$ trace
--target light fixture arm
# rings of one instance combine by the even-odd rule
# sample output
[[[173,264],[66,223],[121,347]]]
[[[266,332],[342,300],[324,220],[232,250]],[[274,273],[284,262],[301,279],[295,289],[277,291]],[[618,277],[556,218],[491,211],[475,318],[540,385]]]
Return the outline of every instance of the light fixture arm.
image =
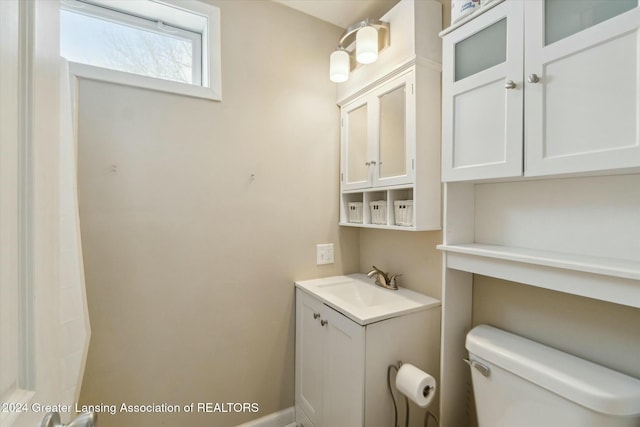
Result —
[[[339,41],[337,49],[331,54],[329,68],[330,80],[334,82],[339,83],[347,81],[351,70],[357,65],[356,62],[362,64],[369,64],[375,62],[378,56],[378,52],[386,47],[390,45],[390,27],[389,23],[368,18],[350,26],[342,36]]]
[[[339,49],[345,50],[354,43],[356,37],[356,33],[362,28],[370,26],[375,28],[378,32],[379,45],[379,49],[382,50],[390,44],[390,25],[386,22],[368,18],[350,26],[341,37],[338,44]]]

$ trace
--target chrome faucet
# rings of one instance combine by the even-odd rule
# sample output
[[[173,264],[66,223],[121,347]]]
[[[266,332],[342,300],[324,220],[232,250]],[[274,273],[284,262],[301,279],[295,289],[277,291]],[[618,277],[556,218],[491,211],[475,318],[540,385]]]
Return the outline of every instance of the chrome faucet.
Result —
[[[401,274],[397,274],[389,276],[389,274],[381,270],[375,266],[372,266],[373,270],[366,274],[368,277],[373,278],[375,275],[375,284],[382,287],[392,290],[398,290],[398,287],[396,283],[396,278],[402,275]]]

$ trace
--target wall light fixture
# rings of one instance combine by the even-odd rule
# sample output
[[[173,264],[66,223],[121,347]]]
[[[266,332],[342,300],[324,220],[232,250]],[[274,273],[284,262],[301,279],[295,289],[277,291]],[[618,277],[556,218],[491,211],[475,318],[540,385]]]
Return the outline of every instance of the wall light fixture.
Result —
[[[334,82],[343,82],[348,80],[350,71],[356,66],[356,62],[362,64],[369,64],[375,62],[378,57],[378,52],[389,45],[390,28],[389,23],[370,19],[366,19],[349,27],[342,36],[338,44],[338,48],[330,55],[330,80]]]

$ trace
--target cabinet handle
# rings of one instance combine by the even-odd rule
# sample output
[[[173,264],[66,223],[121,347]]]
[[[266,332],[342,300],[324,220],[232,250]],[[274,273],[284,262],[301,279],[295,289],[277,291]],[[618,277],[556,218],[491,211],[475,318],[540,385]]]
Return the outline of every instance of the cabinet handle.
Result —
[[[505,83],[505,89],[514,89],[516,88],[516,84],[515,82],[511,80],[507,80]]]
[[[318,319],[320,317],[320,313],[314,313],[313,316],[314,319]]]
[[[326,326],[328,323],[328,321],[326,320],[321,320],[321,324],[322,326]]]
[[[365,164],[366,166],[370,166],[371,164],[371,162],[366,162]]]
[[[529,83],[538,83],[540,80],[537,74],[533,73],[534,74],[529,75],[528,80]]]

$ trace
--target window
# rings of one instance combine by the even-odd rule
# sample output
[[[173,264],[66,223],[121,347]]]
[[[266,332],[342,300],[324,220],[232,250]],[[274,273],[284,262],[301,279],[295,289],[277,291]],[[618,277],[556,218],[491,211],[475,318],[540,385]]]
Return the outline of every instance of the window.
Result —
[[[110,0],[63,0],[61,4],[61,38],[60,42],[61,54],[72,63],[72,72],[77,76],[193,96],[220,100],[220,38],[219,11],[216,7],[192,0],[131,0],[126,2]]]

